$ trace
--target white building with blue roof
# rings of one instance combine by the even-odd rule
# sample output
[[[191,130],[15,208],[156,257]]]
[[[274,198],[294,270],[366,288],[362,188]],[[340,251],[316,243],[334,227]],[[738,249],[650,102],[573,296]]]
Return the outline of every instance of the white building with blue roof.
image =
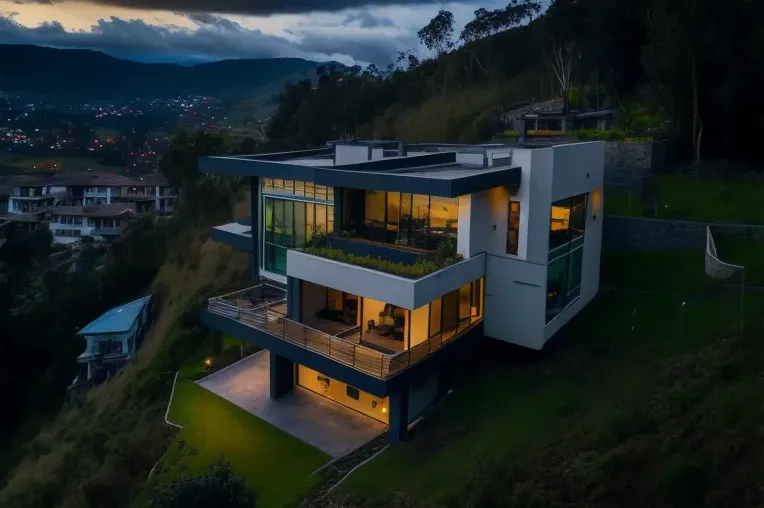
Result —
[[[99,370],[115,371],[122,367],[135,353],[148,327],[151,295],[114,308],[106,312],[79,331],[78,335],[83,337],[86,341],[86,350],[76,359],[84,367],[75,382],[91,380]]]

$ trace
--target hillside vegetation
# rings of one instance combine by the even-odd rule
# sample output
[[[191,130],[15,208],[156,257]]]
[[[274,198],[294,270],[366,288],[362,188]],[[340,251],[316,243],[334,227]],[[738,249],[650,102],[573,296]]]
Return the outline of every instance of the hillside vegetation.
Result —
[[[249,198],[239,190],[239,181],[203,177],[196,170],[198,156],[223,149],[220,138],[200,134],[193,137],[179,136],[167,155],[164,170],[181,187],[186,197],[167,223],[155,222],[149,217],[136,226],[140,228],[123,247],[132,259],[149,256],[147,267],[154,263],[160,267],[150,288],[157,306],[158,317],[133,362],[111,381],[92,390],[45,423],[41,432],[28,440],[24,434],[18,434],[16,447],[3,458],[6,463],[16,462],[0,485],[0,506],[51,508],[72,506],[93,507],[127,507],[144,488],[148,473],[173,439],[175,433],[163,421],[174,373],[184,361],[210,350],[214,344],[215,335],[198,323],[203,301],[233,284],[248,280],[249,257],[208,239],[212,226],[246,213]],[[69,333],[57,339],[75,355],[60,359],[61,369],[75,367],[74,358],[81,351],[81,344],[72,333],[73,325],[68,326]],[[65,385],[56,385],[49,379],[47,393],[31,392],[53,404],[58,401]],[[123,264],[122,279],[140,281],[140,275]],[[149,250],[147,242],[154,241],[161,236],[162,250]],[[88,283],[80,291],[98,289],[99,285]],[[112,289],[124,287],[125,282],[113,280]],[[60,382],[70,382],[72,374],[66,375]],[[17,391],[25,388],[21,382],[17,382]],[[233,209],[235,203],[240,203],[238,211]],[[82,305],[76,298],[71,303]]]
[[[453,15],[444,9],[423,27],[418,36],[432,56],[422,61],[409,51],[385,68],[320,66],[317,87],[306,81],[289,84],[282,93],[267,135],[274,148],[312,147],[343,136],[433,142],[486,141],[501,130],[500,113],[517,105],[555,97],[562,98],[568,109],[607,108],[615,110],[622,128],[640,135],[650,128],[684,139],[694,155],[762,160],[762,152],[757,149],[764,137],[764,103],[754,100],[764,82],[764,22],[764,3],[739,0],[724,3],[711,0],[633,0],[555,0],[546,12],[539,16],[540,4],[532,0],[512,0],[506,7],[491,11],[480,8],[462,33],[455,33]]]

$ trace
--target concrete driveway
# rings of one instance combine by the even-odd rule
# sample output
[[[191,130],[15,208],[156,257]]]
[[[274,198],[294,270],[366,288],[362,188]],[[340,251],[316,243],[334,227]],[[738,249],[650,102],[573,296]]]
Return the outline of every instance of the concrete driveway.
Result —
[[[268,351],[261,351],[242,360],[197,382],[201,386],[222,397],[262,419],[334,457],[340,457],[369,441],[386,430],[386,425],[300,387],[295,387],[294,392],[278,400],[271,400],[269,394],[270,360]]]

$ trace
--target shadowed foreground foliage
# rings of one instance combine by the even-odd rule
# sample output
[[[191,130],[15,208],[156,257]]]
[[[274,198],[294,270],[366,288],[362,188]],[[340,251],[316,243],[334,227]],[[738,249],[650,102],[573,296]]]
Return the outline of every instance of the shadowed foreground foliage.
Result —
[[[169,487],[159,493],[154,503],[154,508],[254,508],[256,496],[247,488],[243,479],[232,472],[230,464],[221,459],[218,463],[211,465],[206,472],[196,475],[175,480],[171,483]]]

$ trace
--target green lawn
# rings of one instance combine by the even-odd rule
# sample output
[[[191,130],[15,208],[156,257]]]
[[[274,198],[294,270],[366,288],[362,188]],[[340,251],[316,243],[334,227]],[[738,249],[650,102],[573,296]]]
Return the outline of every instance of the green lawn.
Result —
[[[606,253],[602,282],[639,291],[620,291],[598,297],[540,354],[493,345],[487,362],[461,384],[434,414],[413,430],[411,443],[396,445],[352,475],[340,488],[344,493],[369,500],[394,491],[441,507],[451,502],[460,505],[492,475],[495,463],[522,476],[536,455],[560,440],[573,449],[583,441],[579,433],[603,446],[611,444],[622,431],[638,420],[632,409],[652,398],[668,359],[710,344],[739,322],[739,292],[719,289],[706,296],[697,291],[704,285],[703,251],[667,253],[633,253],[617,256]],[[746,314],[762,322],[764,295],[752,292],[746,295]],[[584,455],[572,467],[588,467]],[[539,500],[524,505],[542,506],[548,503]],[[499,477],[499,484],[514,483]],[[553,465],[541,463],[540,470]]]
[[[717,247],[717,254],[722,261],[731,264],[743,266],[747,269],[745,271],[746,285],[764,286],[764,247],[764,243],[756,243],[742,239],[734,238],[728,238],[718,235],[715,239]]]
[[[166,482],[174,478],[202,472],[221,456],[231,463],[233,470],[244,478],[248,485],[258,495],[258,507],[273,508],[296,505],[320,480],[319,476],[309,477],[310,473],[330,459],[326,454],[282,431],[201,387],[188,379],[177,383],[169,419],[184,426],[161,461],[162,469],[161,481]]]
[[[730,181],[715,179],[697,179],[688,175],[657,175],[657,192],[658,218],[679,219],[707,222],[725,222],[755,224],[764,224],[764,208],[760,204],[764,196],[764,182]],[[627,189],[607,188],[604,198],[605,213],[614,215],[643,216],[643,208],[636,196]]]
[[[254,416],[235,405],[197,385],[194,381],[209,373],[204,363],[205,358],[211,358],[214,367],[221,368],[237,360],[241,341],[223,336],[218,354],[212,354],[207,344],[181,368],[169,415],[169,420],[183,426],[161,461],[161,474],[157,480],[162,485],[175,478],[202,472],[221,456],[231,463],[233,470],[244,478],[249,486],[258,495],[258,508],[279,508],[285,506],[294,506],[306,496],[309,491],[320,483],[319,476],[309,477],[310,473],[330,459],[328,455]],[[252,353],[252,346],[244,345],[246,354]]]
[[[634,193],[628,187],[609,187],[605,190],[604,199],[604,212],[608,215],[635,216],[642,216],[642,204]]]

